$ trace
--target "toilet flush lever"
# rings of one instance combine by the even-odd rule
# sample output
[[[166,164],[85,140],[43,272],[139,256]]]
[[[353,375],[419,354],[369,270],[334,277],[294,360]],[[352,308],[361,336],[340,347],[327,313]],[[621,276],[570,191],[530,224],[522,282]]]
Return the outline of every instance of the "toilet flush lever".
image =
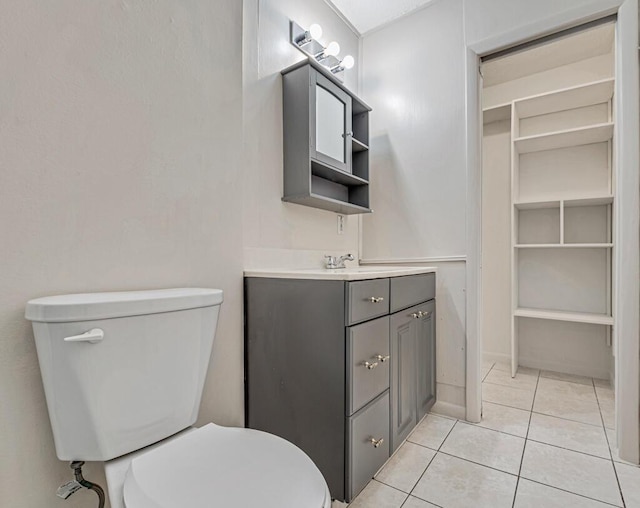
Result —
[[[65,342],[85,342],[96,343],[102,341],[104,337],[104,331],[98,328],[94,328],[82,334],[66,337],[64,339]]]

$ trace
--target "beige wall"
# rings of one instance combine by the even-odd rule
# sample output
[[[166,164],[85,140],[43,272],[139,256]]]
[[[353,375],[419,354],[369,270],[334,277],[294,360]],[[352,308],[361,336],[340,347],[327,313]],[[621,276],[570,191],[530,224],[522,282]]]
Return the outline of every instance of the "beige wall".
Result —
[[[0,229],[0,505],[16,507],[93,507],[96,495],[82,491],[65,502],[54,495],[58,485],[71,479],[69,467],[56,458],[30,324],[23,319],[24,303],[33,297],[73,292],[192,286],[222,287],[225,297],[198,424],[210,421],[232,425],[243,425],[242,268],[250,266],[314,266],[325,252],[358,253],[358,218],[349,217],[344,235],[337,234],[335,213],[282,203],[282,143],[280,70],[302,57],[288,42],[289,17],[304,25],[321,22],[328,40],[335,39],[358,60],[358,38],[323,0],[246,0],[222,0],[144,1],[110,0],[101,2],[10,0],[4,2],[0,22],[0,68],[6,70],[0,88],[0,164],[1,172]],[[89,463],[85,476],[105,485],[101,467]],[[357,90],[356,68],[348,74],[347,85]]]
[[[323,254],[342,254],[350,252],[358,259],[358,216],[346,216],[344,234],[337,235],[337,219],[335,213],[281,201],[282,193],[283,144],[282,139],[282,91],[280,71],[306,57],[289,43],[289,19],[305,27],[318,22],[323,28],[322,42],[339,41],[342,55],[351,54],[356,59],[356,66],[345,73],[345,83],[353,92],[358,92],[358,70],[359,38],[323,0],[245,0],[244,25],[244,124],[246,144],[245,152],[244,251],[245,266],[253,268],[280,267],[322,267]]]
[[[25,301],[39,296],[73,292],[190,286],[219,287],[226,291],[199,423],[243,424],[242,361],[242,177],[239,156],[242,150],[241,39],[242,4],[238,0],[195,1],[155,1],[9,0],[2,2],[0,67],[4,70],[0,88],[0,244],[0,505],[11,508],[95,507],[95,495],[85,490],[65,502],[55,496],[57,486],[70,479],[70,468],[56,458],[30,325],[23,318]],[[100,467],[87,467],[86,476],[105,485]]]

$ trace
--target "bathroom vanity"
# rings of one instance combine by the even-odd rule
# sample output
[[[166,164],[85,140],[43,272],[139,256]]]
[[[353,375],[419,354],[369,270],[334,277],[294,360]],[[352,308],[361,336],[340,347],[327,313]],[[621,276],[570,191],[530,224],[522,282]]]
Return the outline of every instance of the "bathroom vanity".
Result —
[[[435,268],[356,267],[338,270],[245,271],[245,376],[246,426],[279,435],[297,445],[309,455],[324,475],[334,499],[349,501],[357,495],[435,402]]]

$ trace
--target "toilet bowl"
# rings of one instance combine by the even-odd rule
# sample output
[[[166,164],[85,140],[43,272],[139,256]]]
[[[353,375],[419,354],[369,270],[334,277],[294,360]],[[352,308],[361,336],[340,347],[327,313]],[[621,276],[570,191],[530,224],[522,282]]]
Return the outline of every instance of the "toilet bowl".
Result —
[[[264,508],[330,508],[331,499],[326,482],[317,467],[303,451],[282,438],[252,429],[224,427],[211,423],[199,428],[192,427],[197,418],[223,294],[221,290],[186,288],[164,290],[68,295],[41,298],[28,302],[25,315],[32,321],[49,414],[58,458],[62,460],[103,461],[111,508],[213,508],[217,507]]]

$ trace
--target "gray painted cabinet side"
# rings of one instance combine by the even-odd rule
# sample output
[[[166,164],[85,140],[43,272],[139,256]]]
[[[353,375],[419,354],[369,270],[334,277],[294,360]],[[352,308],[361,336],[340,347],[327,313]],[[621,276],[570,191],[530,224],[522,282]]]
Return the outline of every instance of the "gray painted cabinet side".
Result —
[[[284,162],[284,196],[304,196],[309,194],[311,189],[311,179],[309,151],[311,140],[310,126],[312,120],[310,116],[310,87],[316,85],[311,83],[311,74],[312,69],[308,66],[304,66],[282,76],[283,92],[283,110]]]
[[[334,498],[344,499],[345,475],[345,347],[344,282],[283,279],[245,278],[245,356],[246,420],[247,426],[281,436],[299,447],[308,454],[323,474]]]

